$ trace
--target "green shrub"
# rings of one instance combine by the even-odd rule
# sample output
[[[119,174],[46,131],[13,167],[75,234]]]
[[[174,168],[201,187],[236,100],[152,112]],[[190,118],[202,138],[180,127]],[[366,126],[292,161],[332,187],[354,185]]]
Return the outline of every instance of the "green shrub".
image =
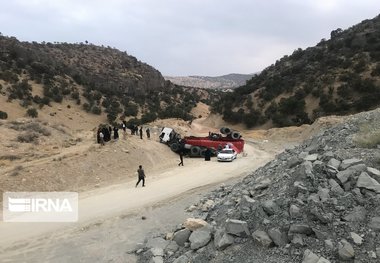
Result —
[[[101,108],[97,106],[93,106],[91,110],[92,113],[98,115],[102,114],[101,113]]]
[[[38,117],[38,113],[37,109],[33,108],[29,108],[26,113],[27,115],[28,116],[34,118]]]
[[[0,119],[7,119],[8,118],[8,114],[6,112],[2,111],[0,111]]]

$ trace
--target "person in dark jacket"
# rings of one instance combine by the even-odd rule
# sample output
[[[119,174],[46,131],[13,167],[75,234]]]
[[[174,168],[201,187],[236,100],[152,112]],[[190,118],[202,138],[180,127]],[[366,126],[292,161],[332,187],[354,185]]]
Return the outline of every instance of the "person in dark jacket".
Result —
[[[143,136],[143,127],[141,126],[139,130],[140,138],[141,140]]]
[[[142,167],[142,165],[139,165],[139,169],[137,170],[138,176],[138,180],[135,187],[137,187],[141,180],[142,182],[142,187],[145,187],[145,173]]]
[[[183,161],[183,154],[184,154],[183,150],[180,150],[179,153],[180,163],[177,165],[180,166],[180,165],[184,166]]]
[[[149,126],[146,130],[146,134],[148,139],[150,139],[150,131]]]
[[[212,152],[211,151],[208,147],[205,152],[205,161],[210,161]]]
[[[119,136],[118,131],[119,130],[116,126],[113,128],[114,136],[114,140],[118,140]]]

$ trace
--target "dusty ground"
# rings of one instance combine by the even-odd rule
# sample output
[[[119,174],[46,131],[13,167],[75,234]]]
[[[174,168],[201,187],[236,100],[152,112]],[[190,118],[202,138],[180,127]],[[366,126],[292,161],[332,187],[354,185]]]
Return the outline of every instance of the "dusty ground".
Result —
[[[177,167],[178,157],[165,145],[159,143],[156,138],[161,127],[166,126],[172,127],[184,135],[205,135],[210,131],[216,132],[225,125],[219,116],[208,116],[208,108],[201,104],[193,111],[195,116],[203,116],[190,124],[176,119],[157,121],[149,125],[152,131],[152,138],[140,140],[137,136],[127,135],[125,140],[121,132],[119,141],[107,143],[104,147],[96,145],[93,130],[98,123],[90,116],[85,124],[77,113],[62,113],[71,122],[59,121],[47,113],[37,120],[12,117],[10,121],[1,121],[0,126],[0,191],[80,191],[80,215],[79,222],[71,224],[8,223],[0,222],[0,262],[66,262],[70,261],[91,262],[103,261],[112,262],[133,262],[134,256],[126,253],[145,237],[147,233],[162,232],[171,226],[181,223],[187,216],[184,212],[185,208],[193,203],[207,191],[221,183],[239,179],[272,159],[279,151],[296,144],[324,126],[338,122],[339,118],[330,118],[310,126],[262,131],[247,131],[238,126],[233,128],[241,131],[246,141],[245,151],[233,163],[219,163],[215,160],[208,162],[195,158],[185,158],[185,167]],[[137,165],[143,164],[148,177],[146,188],[134,188]],[[36,143],[21,143],[18,136],[31,131],[39,133]],[[141,215],[147,216],[147,220],[141,221]]]

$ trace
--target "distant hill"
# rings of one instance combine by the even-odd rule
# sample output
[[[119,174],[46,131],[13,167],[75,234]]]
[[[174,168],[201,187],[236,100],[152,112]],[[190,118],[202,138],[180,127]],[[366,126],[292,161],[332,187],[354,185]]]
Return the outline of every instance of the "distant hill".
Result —
[[[207,89],[230,89],[245,85],[247,80],[251,79],[255,74],[237,74],[233,73],[231,74],[216,77],[200,76],[180,76],[176,77],[164,76],[165,79],[170,81],[178,85],[191,87],[195,87]]]
[[[187,120],[194,118],[190,113],[192,108],[201,100],[207,102],[209,92],[203,90],[181,87],[165,80],[159,71],[126,53],[113,48],[84,43],[71,44],[67,43],[52,43],[22,42],[13,37],[8,37],[0,35],[0,96],[5,96],[9,102],[15,101],[27,109],[36,109],[41,108],[53,102],[61,103],[65,100],[74,100],[77,104],[81,105],[83,110],[96,114],[106,113],[108,119],[111,123],[121,118],[132,119],[133,122],[148,122],[160,118],[181,118]],[[33,85],[42,85],[43,93],[36,96],[33,90]]]
[[[223,114],[224,120],[233,123],[245,123],[249,128],[265,124],[265,127],[299,125],[312,122],[318,117],[333,114],[344,115],[372,109],[380,106],[380,15],[373,19],[364,21],[346,30],[338,29],[331,31],[330,40],[323,39],[314,47],[310,47],[304,50],[296,49],[292,55],[283,57],[257,75],[252,78],[244,85],[237,88],[232,92],[224,94],[222,98],[213,105],[212,111]]]

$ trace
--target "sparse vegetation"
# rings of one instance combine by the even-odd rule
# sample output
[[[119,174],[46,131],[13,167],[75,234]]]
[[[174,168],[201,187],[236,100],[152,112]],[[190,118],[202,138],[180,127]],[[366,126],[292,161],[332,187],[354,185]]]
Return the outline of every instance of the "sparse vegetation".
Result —
[[[13,123],[12,121],[9,127],[12,129],[19,131],[27,131],[36,132],[34,133],[40,134],[44,136],[50,136],[51,134],[51,133],[47,128],[43,126],[38,122],[34,122],[34,121],[23,123],[14,121]]]
[[[38,144],[38,142],[39,134],[35,132],[29,131],[27,132],[25,132],[17,136],[17,141],[23,143],[31,143]]]
[[[374,125],[365,125],[361,127],[359,133],[355,136],[354,140],[356,144],[360,147],[365,148],[375,148],[380,146],[380,129],[376,129]]]
[[[7,160],[12,161],[21,159],[21,157],[17,155],[2,155],[1,157],[0,155],[0,160]]]

